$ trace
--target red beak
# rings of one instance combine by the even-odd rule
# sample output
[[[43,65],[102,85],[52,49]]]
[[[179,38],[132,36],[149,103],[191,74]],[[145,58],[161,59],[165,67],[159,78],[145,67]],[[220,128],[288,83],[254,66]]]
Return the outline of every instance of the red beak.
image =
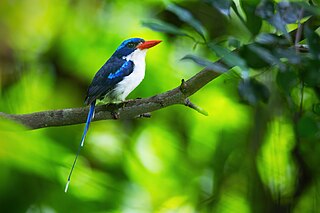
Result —
[[[160,43],[161,42],[163,41],[159,40],[148,40],[150,41],[145,41],[145,42],[138,45],[137,48],[142,49],[140,50],[147,49],[148,49]]]

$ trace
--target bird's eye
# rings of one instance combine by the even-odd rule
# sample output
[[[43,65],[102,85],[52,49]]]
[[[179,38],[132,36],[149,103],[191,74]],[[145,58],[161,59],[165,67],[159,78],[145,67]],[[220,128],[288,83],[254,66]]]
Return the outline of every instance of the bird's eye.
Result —
[[[128,42],[127,47],[131,48],[135,47],[135,44],[133,43],[129,43]]]

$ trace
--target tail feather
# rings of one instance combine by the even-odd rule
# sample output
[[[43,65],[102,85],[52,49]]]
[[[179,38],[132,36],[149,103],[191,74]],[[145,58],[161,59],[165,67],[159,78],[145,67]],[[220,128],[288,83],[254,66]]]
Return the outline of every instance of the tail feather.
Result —
[[[72,174],[73,171],[77,161],[79,155],[82,147],[83,147],[85,138],[89,128],[90,123],[94,116],[95,108],[95,101],[93,101],[90,106],[90,107],[87,118],[86,124],[82,137],[79,147],[71,169],[68,178],[67,183],[65,188],[65,192],[67,192],[71,178]]]
[[[95,101],[91,103],[87,118],[86,124],[82,137],[81,142],[81,146],[85,145],[84,144],[84,141],[88,130],[89,128],[90,123],[94,116],[95,106]]]

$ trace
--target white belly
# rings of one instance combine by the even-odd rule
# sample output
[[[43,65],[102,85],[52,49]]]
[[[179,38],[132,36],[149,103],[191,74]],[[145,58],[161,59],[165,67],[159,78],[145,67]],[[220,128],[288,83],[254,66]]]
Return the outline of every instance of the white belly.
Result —
[[[148,50],[140,50],[138,49],[131,54],[125,57],[124,58],[124,59],[133,61],[134,65],[134,69],[132,73],[128,76],[127,76],[120,82],[116,85],[114,90],[112,92],[113,100],[111,101],[124,101],[127,96],[140,84],[143,79],[145,75],[145,61],[146,51]]]

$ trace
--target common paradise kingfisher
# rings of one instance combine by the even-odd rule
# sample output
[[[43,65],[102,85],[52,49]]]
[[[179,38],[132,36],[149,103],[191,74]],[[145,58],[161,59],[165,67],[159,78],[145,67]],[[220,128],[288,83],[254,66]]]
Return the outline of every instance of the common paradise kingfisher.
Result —
[[[96,100],[101,100],[108,103],[121,102],[140,84],[144,77],[145,73],[145,57],[148,49],[160,43],[162,40],[152,40],[146,41],[140,38],[131,38],[122,42],[113,54],[99,70],[95,75],[87,91],[87,95],[84,102],[86,105],[90,105],[89,111],[87,117],[86,123],[80,144],[78,150],[68,177],[68,180],[64,191],[67,192],[73,170],[77,161],[80,151],[84,144],[84,142],[90,123],[94,116],[95,110]]]

